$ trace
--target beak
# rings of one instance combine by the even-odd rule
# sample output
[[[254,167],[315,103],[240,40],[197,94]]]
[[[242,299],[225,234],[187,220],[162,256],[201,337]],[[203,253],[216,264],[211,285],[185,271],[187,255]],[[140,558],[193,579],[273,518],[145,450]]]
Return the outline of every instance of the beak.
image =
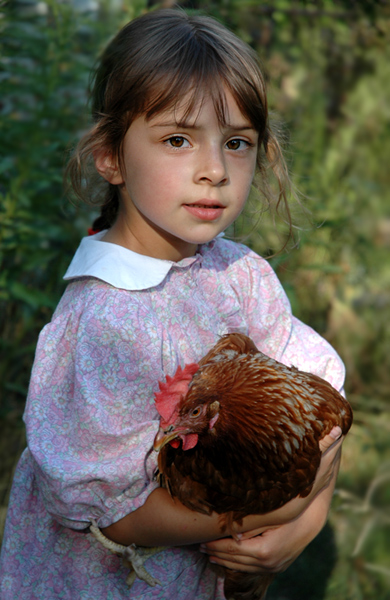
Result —
[[[155,451],[158,452],[168,443],[179,436],[179,432],[175,431],[164,430],[161,427],[156,435],[153,446]]]

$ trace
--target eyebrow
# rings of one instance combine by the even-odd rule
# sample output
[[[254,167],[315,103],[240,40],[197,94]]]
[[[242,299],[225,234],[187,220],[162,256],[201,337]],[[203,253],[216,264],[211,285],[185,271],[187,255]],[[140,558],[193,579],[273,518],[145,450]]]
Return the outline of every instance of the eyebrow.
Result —
[[[189,123],[185,121],[172,121],[170,122],[161,122],[155,123],[152,127],[168,128],[172,128],[177,127],[185,129],[191,129],[198,130],[203,128],[198,125]],[[224,127],[229,130],[238,131],[251,130],[255,131],[255,129],[252,125],[236,124],[225,123]]]

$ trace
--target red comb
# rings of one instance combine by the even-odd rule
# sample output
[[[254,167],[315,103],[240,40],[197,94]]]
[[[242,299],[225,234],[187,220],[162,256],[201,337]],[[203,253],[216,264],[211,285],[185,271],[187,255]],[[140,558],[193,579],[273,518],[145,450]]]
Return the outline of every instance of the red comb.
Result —
[[[166,376],[166,383],[159,382],[159,386],[160,392],[155,393],[155,399],[156,407],[165,424],[170,424],[174,419],[176,415],[180,401],[186,395],[190,381],[199,368],[199,364],[194,363],[187,365],[186,364],[183,370],[179,365],[174,377]]]

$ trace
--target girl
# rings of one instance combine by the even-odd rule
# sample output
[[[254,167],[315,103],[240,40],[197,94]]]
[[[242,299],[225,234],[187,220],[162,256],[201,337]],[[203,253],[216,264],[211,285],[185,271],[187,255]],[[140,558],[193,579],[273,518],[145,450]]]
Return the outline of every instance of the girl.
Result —
[[[70,282],[51,322],[43,329],[38,344],[25,415],[28,444],[16,471],[3,547],[1,583],[1,600],[162,598],[223,599],[222,584],[207,560],[243,571],[284,570],[323,527],[330,504],[339,457],[338,429],[322,441],[324,453],[312,495],[296,499],[274,513],[246,518],[239,530],[243,535],[239,542],[223,537],[217,516],[198,515],[176,502],[153,479],[157,459],[149,452],[159,425],[153,401],[158,382],[176,371],[177,365],[196,361],[225,333],[239,330],[249,335],[261,350],[277,359],[328,379],[338,390],[343,386],[344,367],[333,349],[313,331],[292,317],[287,298],[269,264],[245,247],[223,239],[222,234],[243,210],[256,171],[265,183],[265,168],[269,163],[283,185],[284,166],[276,141],[269,128],[264,82],[253,52],[230,32],[209,17],[188,17],[182,11],[160,10],[146,15],[128,24],[107,47],[97,71],[93,93],[94,125],[80,144],[69,166],[75,189],[96,196],[96,187],[85,189],[91,158],[106,188],[104,206],[93,228],[99,232],[83,240],[64,278]],[[130,591],[125,583],[127,570],[88,530],[93,520],[109,539],[125,545],[169,546],[148,560],[147,570],[162,582],[154,588],[137,579]]]

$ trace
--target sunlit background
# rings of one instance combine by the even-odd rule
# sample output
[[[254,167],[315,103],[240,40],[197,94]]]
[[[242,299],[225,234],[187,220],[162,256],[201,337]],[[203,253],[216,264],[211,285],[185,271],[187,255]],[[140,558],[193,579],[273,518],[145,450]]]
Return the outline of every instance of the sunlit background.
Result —
[[[175,3],[186,10],[206,13],[219,19],[258,51],[267,76],[273,120],[280,130],[300,203],[292,203],[295,217],[295,247],[270,258],[290,298],[295,314],[320,332],[336,347],[347,367],[346,393],[354,409],[355,425],[346,440],[341,471],[328,526],[301,558],[271,587],[268,600],[387,600],[390,596],[390,88],[390,4],[385,0],[264,1],[260,0],[202,0]],[[0,303],[1,343],[0,530],[4,522],[13,469],[25,443],[22,416],[37,336],[50,317],[65,287],[61,278],[79,242],[96,214],[96,210],[73,204],[63,194],[62,173],[70,149],[89,122],[86,94],[89,72],[102,48],[123,24],[146,11],[174,4],[141,0],[56,0],[1,2],[0,33],[0,118],[1,134],[0,157]],[[282,220],[274,227],[271,215],[261,212],[261,200],[254,190],[246,212],[234,232],[259,253],[270,257],[283,246],[286,234]]]

